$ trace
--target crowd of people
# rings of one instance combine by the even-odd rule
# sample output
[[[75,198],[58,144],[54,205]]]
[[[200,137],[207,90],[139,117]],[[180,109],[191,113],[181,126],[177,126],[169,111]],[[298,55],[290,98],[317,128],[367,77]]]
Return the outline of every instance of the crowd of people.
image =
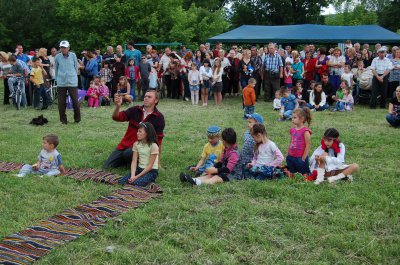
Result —
[[[226,96],[242,96],[246,115],[252,113],[252,108],[262,95],[265,101],[275,100],[274,108],[281,111],[280,120],[291,119],[290,112],[296,108],[306,106],[315,111],[323,111],[330,107],[334,111],[351,111],[361,91],[360,81],[364,72],[371,71],[372,85],[369,102],[370,108],[376,108],[379,100],[380,108],[386,108],[388,98],[397,105],[394,91],[399,86],[400,74],[400,48],[393,46],[390,53],[387,47],[376,44],[372,52],[368,44],[346,42],[344,51],[337,47],[329,49],[323,46],[316,48],[313,44],[306,45],[300,50],[295,50],[288,45],[281,49],[277,44],[270,43],[264,47],[251,46],[245,49],[234,44],[225,51],[219,42],[212,50],[208,44],[201,44],[197,50],[192,51],[182,46],[175,52],[168,47],[159,51],[149,44],[143,52],[135,48],[135,42],[128,42],[125,51],[121,45],[117,45],[115,52],[113,46],[108,46],[104,54],[98,49],[83,50],[79,56],[69,50],[69,41],[62,41],[59,50],[53,47],[49,56],[45,47],[24,54],[22,45],[17,45],[15,54],[0,52],[0,60],[1,74],[4,79],[4,104],[9,104],[9,96],[13,94],[14,87],[17,82],[23,92],[23,105],[32,105],[37,109],[47,109],[49,95],[45,93],[50,81],[56,78],[58,87],[65,88],[80,88],[85,90],[88,106],[94,108],[104,105],[109,105],[116,93],[123,96],[123,102],[130,103],[142,98],[148,89],[157,89],[162,97],[189,100],[195,105],[208,106],[208,100],[213,97],[216,105],[220,105]],[[62,48],[68,49],[65,54],[75,57],[61,70],[64,74],[56,76],[57,55],[62,54]],[[67,89],[59,97],[60,103],[68,93],[74,103],[75,121],[80,122],[76,89]],[[255,96],[243,92],[248,85],[251,78]],[[64,115],[60,109],[60,121],[67,123]],[[65,79],[65,73],[72,78]],[[61,103],[61,110],[66,103]],[[58,60],[62,63],[68,60]]]

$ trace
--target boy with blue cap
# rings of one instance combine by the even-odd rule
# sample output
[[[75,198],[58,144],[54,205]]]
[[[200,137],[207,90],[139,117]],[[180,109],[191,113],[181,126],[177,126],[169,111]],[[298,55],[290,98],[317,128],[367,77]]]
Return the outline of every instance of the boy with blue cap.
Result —
[[[213,126],[208,127],[207,132],[208,139],[208,143],[204,147],[202,152],[200,161],[198,162],[196,166],[190,166],[189,169],[197,174],[196,176],[203,174],[208,167],[214,166],[214,163],[220,160],[224,147],[220,138],[221,128],[217,126],[213,125]],[[184,174],[185,173],[181,173],[181,179]]]
[[[243,138],[243,144],[242,151],[240,156],[241,158],[243,179],[246,179],[251,178],[250,171],[249,173],[249,169],[245,168],[248,163],[252,162],[254,154],[254,150],[255,142],[253,138],[250,133],[250,131],[255,124],[263,124],[263,118],[260,114],[256,113],[252,113],[254,114],[248,114],[245,116],[247,119],[247,126],[248,130],[244,133]]]

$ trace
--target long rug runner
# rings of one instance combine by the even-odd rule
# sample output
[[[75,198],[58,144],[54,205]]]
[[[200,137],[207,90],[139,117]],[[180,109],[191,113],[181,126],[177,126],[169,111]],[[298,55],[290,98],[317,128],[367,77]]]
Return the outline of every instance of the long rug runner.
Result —
[[[0,264],[9,264],[14,265],[29,264],[37,260],[59,245],[66,243],[92,231],[105,224],[108,219],[119,215],[137,207],[160,195],[161,189],[153,183],[147,187],[143,188],[127,185],[108,196],[103,196],[93,202],[86,204],[82,204],[74,208],[65,210],[60,213],[53,216],[48,220],[40,222],[36,225],[29,227],[24,230],[6,237],[0,243]],[[92,169],[80,169],[78,170],[70,170],[64,175],[82,181],[89,180],[116,185],[121,177],[104,171]],[[4,162],[0,162],[0,171],[4,172],[17,170],[23,165]],[[3,170],[6,168],[10,170]]]

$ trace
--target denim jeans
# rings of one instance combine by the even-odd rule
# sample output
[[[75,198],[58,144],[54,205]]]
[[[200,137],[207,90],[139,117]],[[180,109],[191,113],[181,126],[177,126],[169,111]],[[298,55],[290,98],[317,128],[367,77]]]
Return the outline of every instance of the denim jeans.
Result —
[[[152,169],[144,175],[132,183],[128,183],[129,178],[131,177],[131,173],[128,174],[122,178],[118,181],[120,185],[128,184],[144,187],[148,185],[149,183],[154,182],[158,175],[158,170],[156,169]],[[136,175],[140,174],[143,170],[142,168],[138,167],[137,168],[135,174]]]
[[[130,90],[130,94],[133,98],[133,101],[137,100],[136,99],[136,91],[135,93],[136,87],[136,80],[134,79],[130,79],[129,81],[131,92]]]
[[[245,106],[244,109],[244,117],[246,117],[246,115],[251,114],[255,113],[254,112],[254,108],[256,107],[252,106]]]
[[[46,87],[45,89],[44,84],[41,84],[40,87],[34,86],[34,100],[33,102],[34,108],[39,108],[40,106],[40,99],[42,96],[43,100],[43,107],[46,108],[48,107],[48,97],[46,91]]]
[[[339,75],[333,75],[329,76],[329,81],[333,89],[333,93],[335,94],[339,87],[340,86],[341,78]]]
[[[399,115],[395,116],[392,114],[387,114],[386,116],[386,120],[388,121],[391,126],[395,127],[399,127],[400,125],[400,117]]]
[[[336,102],[334,110],[339,111],[345,111],[345,102],[343,102],[337,101],[339,102]]]
[[[308,158],[307,156],[304,162],[301,157],[295,157],[288,155],[286,158],[286,162],[288,169],[291,173],[295,173],[297,172],[303,174],[310,174],[310,171]]]
[[[315,109],[317,111],[321,111],[325,110],[329,108],[329,106],[330,105],[326,104],[322,106],[317,107],[319,108],[314,108],[316,107],[308,103],[305,105],[310,109]]]
[[[26,164],[20,169],[19,174],[25,175],[28,174],[38,174],[48,176],[55,176],[60,174],[60,171],[57,169],[40,169],[36,170],[30,165]]]
[[[285,111],[284,111],[283,115],[284,119],[291,119],[292,117],[293,110],[287,110]]]
[[[254,178],[258,180],[272,179],[274,174],[274,167],[263,165],[265,166],[254,166],[250,169],[250,173],[252,176]]]
[[[112,152],[105,163],[104,162],[103,168],[107,169],[110,168],[114,168],[126,166],[128,167],[131,165],[133,153],[132,148],[128,148],[126,149],[120,150],[116,149]]]

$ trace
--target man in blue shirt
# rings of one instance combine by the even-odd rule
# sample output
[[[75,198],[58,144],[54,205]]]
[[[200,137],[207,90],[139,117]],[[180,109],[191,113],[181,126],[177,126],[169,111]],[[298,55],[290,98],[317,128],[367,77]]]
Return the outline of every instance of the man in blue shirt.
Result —
[[[142,53],[138,50],[135,49],[134,46],[135,45],[133,41],[129,41],[127,45],[127,50],[124,51],[124,54],[126,58],[126,64],[128,63],[131,58],[133,58],[136,66],[139,66],[139,64],[141,60]]]
[[[275,44],[269,42],[268,47],[268,52],[265,56],[263,64],[264,72],[264,101],[272,100],[274,96],[275,91],[280,90],[280,78],[283,78],[283,63],[280,55],[275,52]]]
[[[21,44],[17,44],[16,49],[15,55],[17,59],[22,61],[27,64],[30,60],[30,59],[27,55],[23,53],[23,46]]]
[[[67,124],[66,107],[66,96],[67,92],[68,92],[73,104],[74,114],[74,119],[76,123],[79,123],[81,119],[80,110],[78,99],[78,65],[77,58],[75,53],[69,51],[70,43],[65,40],[60,42],[60,46],[61,52],[55,58],[55,74],[57,82],[58,96],[58,104],[60,120],[62,124]]]

